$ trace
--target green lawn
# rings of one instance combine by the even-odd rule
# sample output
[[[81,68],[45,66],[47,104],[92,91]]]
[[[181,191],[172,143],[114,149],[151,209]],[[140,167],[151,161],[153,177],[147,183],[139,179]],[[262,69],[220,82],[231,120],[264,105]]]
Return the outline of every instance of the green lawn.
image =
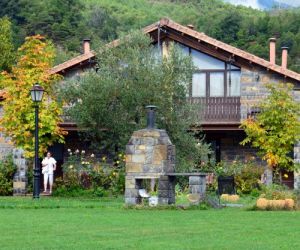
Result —
[[[247,211],[239,208],[227,208],[219,210],[136,210],[123,208],[122,199],[115,199],[87,200],[75,198],[70,199],[54,198],[42,198],[38,201],[34,201],[30,198],[0,197],[0,249],[300,249],[300,239],[299,235],[300,223],[300,212],[278,212]]]

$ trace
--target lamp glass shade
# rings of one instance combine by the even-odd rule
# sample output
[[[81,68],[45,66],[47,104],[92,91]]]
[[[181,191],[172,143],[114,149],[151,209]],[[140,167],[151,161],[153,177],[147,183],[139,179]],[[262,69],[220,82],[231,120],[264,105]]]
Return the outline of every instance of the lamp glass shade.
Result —
[[[41,101],[43,97],[44,90],[40,85],[36,84],[32,87],[31,92],[31,97],[33,102],[41,102]]]

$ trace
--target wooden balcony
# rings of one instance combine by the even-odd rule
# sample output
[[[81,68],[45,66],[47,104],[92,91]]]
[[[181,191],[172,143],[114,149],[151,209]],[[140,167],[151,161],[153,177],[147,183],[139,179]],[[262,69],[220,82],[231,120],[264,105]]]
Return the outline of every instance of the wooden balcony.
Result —
[[[200,105],[199,119],[202,124],[208,124],[213,123],[211,124],[222,123],[239,123],[241,118],[240,111],[240,97],[198,97],[191,97],[189,99],[191,103]]]

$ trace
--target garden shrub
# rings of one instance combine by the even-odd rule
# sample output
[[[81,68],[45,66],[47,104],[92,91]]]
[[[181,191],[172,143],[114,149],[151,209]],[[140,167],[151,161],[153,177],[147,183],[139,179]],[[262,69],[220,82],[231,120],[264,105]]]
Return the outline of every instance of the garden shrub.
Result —
[[[255,188],[256,192],[260,186],[261,175],[262,175],[264,171],[262,167],[256,166],[252,163],[245,163],[244,167],[240,169],[242,170],[234,176],[235,180],[236,190],[237,188],[237,193],[242,194],[248,194],[252,193]]]
[[[88,155],[83,151],[76,150],[75,153],[68,149],[69,156],[67,160],[63,165],[63,178],[59,178],[55,180],[56,190],[53,195],[74,196],[74,193],[85,195],[90,195],[100,197],[106,197],[110,195],[116,196],[119,194],[124,192],[125,186],[125,155],[120,153],[110,161],[105,156],[98,158],[93,154]]]
[[[294,192],[296,203],[296,208],[299,209],[300,209],[300,190],[298,189],[299,190],[294,190]]]
[[[296,200],[296,198],[295,193],[291,190],[287,189],[289,188],[283,185],[273,184],[272,185],[264,186],[262,186],[262,193],[261,197],[264,198],[271,200],[279,200],[288,199],[292,199]]]
[[[12,195],[13,193],[13,178],[16,171],[16,167],[13,161],[12,155],[10,154],[2,159],[0,162],[0,194],[1,196]]]
[[[261,166],[257,166],[255,162],[251,161],[241,162],[243,161],[235,160],[231,162],[222,161],[218,163],[211,167],[211,171],[217,176],[234,176],[236,190],[238,194],[253,194],[253,196],[259,196],[260,192],[259,192],[261,180],[261,176],[264,170]],[[214,181],[210,186],[210,188],[214,187]]]

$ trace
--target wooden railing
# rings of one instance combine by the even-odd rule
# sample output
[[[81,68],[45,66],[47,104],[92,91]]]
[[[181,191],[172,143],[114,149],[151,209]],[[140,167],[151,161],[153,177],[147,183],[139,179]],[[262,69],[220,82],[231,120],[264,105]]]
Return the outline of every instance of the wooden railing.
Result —
[[[240,97],[208,97],[198,98],[192,97],[188,99],[194,104],[199,104],[200,108],[199,115],[199,119],[201,123],[207,123],[214,122],[212,123],[233,122],[240,122],[241,115],[240,114]]]

